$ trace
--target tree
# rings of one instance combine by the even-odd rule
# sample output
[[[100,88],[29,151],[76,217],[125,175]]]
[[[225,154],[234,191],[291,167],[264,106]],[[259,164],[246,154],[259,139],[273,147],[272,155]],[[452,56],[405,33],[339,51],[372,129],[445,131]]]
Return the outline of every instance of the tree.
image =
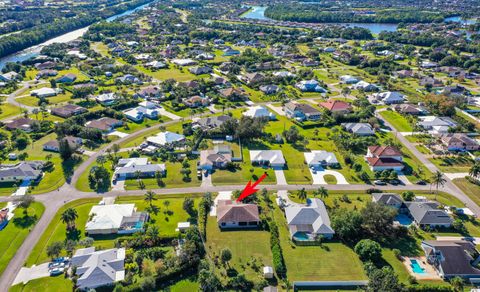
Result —
[[[362,261],[368,261],[377,262],[380,258],[381,260],[382,255],[381,251],[382,251],[380,244],[372,240],[368,239],[362,239],[355,245],[354,250],[359,256]]]
[[[464,280],[461,278],[457,276],[450,280],[450,284],[451,284],[455,292],[459,292],[464,291]]]
[[[382,269],[378,269],[374,268],[368,273],[367,273],[369,278],[369,282],[366,289],[367,292],[376,292],[380,291],[385,292],[401,292],[405,291],[405,287],[400,283],[399,284],[398,278],[390,267],[383,267]]]
[[[35,200],[35,199],[33,196],[29,195],[22,195],[24,196],[19,196],[16,200],[17,206],[23,209],[23,212],[24,216],[28,216],[28,209]]]
[[[298,127],[294,126],[291,126],[288,131],[283,131],[283,133],[282,133],[285,138],[286,142],[291,144],[295,144],[299,141],[303,141],[304,140],[304,136],[299,133]]]
[[[324,199],[328,197],[328,190],[324,187],[323,186],[321,187],[317,190],[315,190],[313,194],[315,195],[313,196],[320,196],[320,198]]]
[[[106,159],[105,156],[101,155],[99,155],[96,159],[97,164],[98,164],[102,166],[106,163]]]
[[[95,167],[90,171],[88,179],[89,179],[89,184],[91,188],[97,191],[104,191],[109,189],[111,182],[110,184],[111,174],[105,167],[101,166],[99,167]]]
[[[379,238],[379,240],[386,236],[390,236],[393,232],[393,222],[397,212],[394,208],[389,207],[382,204],[378,204],[373,202],[368,202],[366,206],[362,209],[360,213],[362,217],[362,226],[365,232],[370,233],[372,237]]]
[[[195,214],[194,202],[192,198],[186,197],[184,200],[183,204],[183,208],[189,215],[193,217]]]
[[[57,241],[48,245],[46,249],[47,256],[51,258],[52,259],[59,257],[63,249],[63,243],[59,241]]]
[[[60,218],[63,223],[67,225],[67,231],[76,229],[75,228],[75,221],[78,217],[78,214],[76,210],[77,209],[69,208],[62,213]]]
[[[163,200],[163,207],[164,205],[166,210],[167,209],[168,211],[168,206],[170,206],[170,201],[169,200],[165,200],[164,202]]]
[[[144,196],[144,200],[149,204],[150,208],[152,208],[153,202],[153,201],[157,200],[156,195],[157,194],[152,191],[147,191]]]
[[[436,193],[435,198],[436,201],[436,196],[438,193],[439,186],[442,186],[442,188],[447,181],[444,177],[443,173],[437,170],[432,176],[431,179],[431,186],[434,185],[435,185],[436,189]]]
[[[477,161],[475,161],[474,166],[473,164],[469,171],[469,175],[474,178],[477,178],[480,174],[480,163]]]
[[[63,138],[59,138],[58,140],[59,146],[59,152],[61,157],[63,161],[70,159],[73,153],[73,151],[67,139]]]
[[[358,211],[354,210],[341,209],[334,212],[332,218],[332,227],[335,231],[336,235],[344,242],[351,244],[357,241],[361,235],[362,220],[362,216]]]
[[[221,260],[224,265],[229,263],[228,262],[232,259],[232,254],[230,250],[227,248],[221,250],[221,254],[220,256]]]
[[[302,201],[306,201],[307,199],[307,193],[305,189],[306,188],[303,188],[297,192],[297,197]]]
[[[413,201],[414,197],[415,199],[415,194],[411,191],[406,191],[402,193],[402,197],[404,201]]]

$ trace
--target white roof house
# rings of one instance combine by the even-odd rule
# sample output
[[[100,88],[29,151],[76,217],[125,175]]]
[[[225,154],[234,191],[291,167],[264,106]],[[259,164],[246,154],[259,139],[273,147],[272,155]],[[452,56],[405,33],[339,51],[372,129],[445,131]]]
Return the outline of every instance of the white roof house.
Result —
[[[329,166],[336,165],[339,163],[334,153],[333,152],[329,152],[322,150],[312,150],[314,151],[304,153],[305,159],[309,167],[314,167]]]
[[[173,63],[180,66],[188,66],[197,64],[197,62],[191,59],[173,59],[172,62]]]
[[[345,130],[354,134],[361,136],[365,136],[374,135],[374,131],[371,125],[367,123],[344,123],[340,124],[345,128]]]
[[[29,93],[33,96],[36,96],[40,98],[49,97],[57,95],[57,90],[52,88],[47,87],[43,87],[44,88],[33,90]]]
[[[286,163],[281,150],[252,150],[248,153],[250,153],[250,158],[252,163],[264,164],[268,164],[269,165],[276,168],[279,167],[284,167],[285,163]]]
[[[316,235],[321,235],[327,238],[332,238],[335,232],[330,225],[330,221],[324,202],[317,198],[313,198],[308,205],[304,206],[305,205],[294,204],[286,207],[285,211],[287,222],[291,236],[294,238],[300,236],[304,239],[305,234],[309,240],[313,240]]]
[[[143,224],[148,218],[147,213],[140,212],[136,212],[135,204],[112,204],[108,205],[97,205],[93,206],[89,214],[89,218],[91,218],[86,224],[85,232],[89,234],[125,234],[132,233],[143,230]]]
[[[384,92],[373,94],[371,98],[371,102],[373,99],[373,103],[382,103],[387,105],[391,104],[395,104],[402,103],[406,100],[405,96],[399,92],[393,91],[395,92],[389,91],[385,92]]]
[[[106,93],[96,96],[95,99],[98,102],[105,105],[109,105],[112,104],[119,98],[115,93],[111,92],[112,93]]]
[[[248,110],[243,113],[244,116],[246,116],[254,118],[258,118],[265,117],[270,119],[271,120],[277,119],[276,118],[276,116],[265,108],[266,107],[260,106],[251,106],[253,107],[249,107]]]
[[[90,247],[88,248],[78,249],[71,260],[72,266],[77,266],[76,273],[79,277],[77,281],[78,288],[85,290],[92,289],[106,285],[110,285],[116,282],[124,280],[125,276],[124,262],[125,256],[125,248],[117,248],[105,250],[95,251],[95,247]]]
[[[153,177],[159,172],[162,174],[164,174],[166,170],[165,164],[152,164],[148,163],[148,158],[128,158],[124,159],[120,159],[118,165],[114,172],[114,177],[124,179],[132,178],[137,176],[146,177]]]
[[[350,75],[344,75],[340,77],[341,82],[345,84],[354,84],[360,81],[358,78]]]
[[[148,143],[158,146],[164,146],[184,141],[185,140],[185,136],[181,134],[174,133],[174,132],[167,131],[165,132],[161,132],[154,136],[148,137],[147,140]]]
[[[449,129],[457,126],[457,123],[450,118],[448,117],[425,116],[420,116],[419,119],[418,125],[422,127],[426,130],[433,134],[443,134],[448,133]]]
[[[378,87],[375,85],[362,80],[353,85],[352,86],[353,89],[361,89],[365,91],[373,91],[378,90]]]

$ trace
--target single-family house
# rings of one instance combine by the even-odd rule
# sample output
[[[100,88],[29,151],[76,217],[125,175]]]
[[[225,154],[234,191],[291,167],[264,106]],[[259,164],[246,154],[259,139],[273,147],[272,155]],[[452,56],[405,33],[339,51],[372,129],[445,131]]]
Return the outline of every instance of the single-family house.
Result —
[[[376,171],[391,170],[399,171],[403,170],[404,166],[403,161],[403,156],[401,152],[397,148],[393,146],[369,146],[367,150],[367,154],[365,158],[370,167],[372,171]]]
[[[137,212],[136,209],[135,204],[108,204],[106,205],[96,205],[92,207],[89,213],[89,219],[86,224],[85,228],[85,232],[90,235],[107,234],[128,234],[144,231],[144,224],[148,219],[148,213],[144,212]]]
[[[453,128],[457,126],[457,123],[450,118],[448,117],[425,116],[421,116],[423,117],[419,117],[419,120],[418,125],[430,133],[435,134],[443,134],[448,133],[450,128]]]
[[[217,204],[216,215],[217,213],[217,223],[220,228],[255,228],[259,226],[260,220],[259,215],[258,206],[254,204],[247,204],[236,202],[229,200],[219,200]]]
[[[252,73],[248,73],[244,75],[241,77],[241,81],[245,82],[247,84],[252,84],[260,82],[264,80],[265,78],[265,76],[263,74],[256,72]]]
[[[216,168],[220,169],[224,169],[232,160],[232,152],[230,147],[216,147],[212,150],[202,150],[200,153],[200,160],[199,165],[201,169],[210,171]]]
[[[43,162],[39,161],[25,161],[15,164],[4,164],[0,165],[0,182],[20,182],[26,180],[31,180],[35,181],[41,178],[43,173],[42,169],[43,167]]]
[[[189,68],[189,72],[196,75],[207,74],[208,74],[212,72],[212,68],[207,66],[197,66]]]
[[[112,92],[110,93],[106,93],[96,96],[95,99],[97,102],[105,106],[113,105],[119,98],[119,96]]]
[[[316,169],[328,166],[337,166],[339,163],[334,153],[323,150],[311,150],[313,151],[304,153],[306,163],[310,168],[314,168]]]
[[[190,66],[195,65],[198,63],[194,60],[190,59],[174,59],[173,58],[172,63],[179,66]]]
[[[333,237],[335,233],[331,226],[330,220],[324,202],[317,198],[309,199],[307,206],[296,204],[289,205],[285,209],[285,213],[290,235],[292,239],[305,240],[313,241],[316,237],[320,236],[329,239]]]
[[[9,130],[14,130],[18,129],[23,131],[28,132],[32,131],[32,126],[35,122],[35,121],[29,118],[18,118],[11,121],[5,123],[5,128]]]
[[[265,108],[266,107],[260,106],[251,106],[244,112],[243,113],[244,116],[246,116],[254,118],[266,118],[270,120],[275,120],[276,118],[276,116]]]
[[[428,263],[433,266],[440,277],[444,279],[450,279],[458,276],[458,277],[466,279],[480,277],[480,269],[472,264],[478,262],[479,254],[473,242],[459,239],[460,240],[426,240],[421,243],[421,247],[425,254]]]
[[[357,82],[357,83],[352,85],[352,88],[357,90],[361,90],[365,92],[369,92],[378,91],[379,89],[379,87],[375,85],[362,80],[362,81]]]
[[[209,98],[206,96],[205,96],[196,95],[189,98],[184,99],[183,102],[186,106],[191,108],[202,107],[208,106],[210,102]]]
[[[250,150],[249,153],[252,164],[265,165],[269,166],[273,168],[282,168],[286,165],[284,164],[286,163],[281,150]]]
[[[144,65],[145,67],[155,69],[159,69],[166,68],[167,66],[167,64],[163,62],[155,60],[150,62],[149,62]]]
[[[300,103],[294,102],[290,102],[286,104],[285,103],[284,109],[286,116],[290,118],[295,119],[299,121],[303,121],[307,120],[312,121],[316,121],[320,119],[321,117],[321,112],[318,110],[307,104]]]
[[[88,121],[85,125],[86,127],[90,128],[94,128],[106,133],[113,131],[115,128],[123,125],[123,121],[107,117],[104,117],[97,120]]]
[[[388,92],[375,93],[370,96],[369,99],[370,102],[376,104],[384,104],[386,105],[403,103],[406,99],[404,95],[400,93],[395,91],[396,92],[386,91]]]
[[[76,75],[72,73],[68,73],[56,79],[56,82],[59,83],[69,83],[74,82],[77,78],[77,76]]]
[[[157,86],[148,86],[144,88],[143,88],[135,94],[135,98],[136,97],[144,99],[159,99],[163,98],[163,94],[161,88]]]
[[[165,164],[151,164],[148,162],[148,158],[125,158],[120,160],[114,172],[114,177],[117,179],[127,179],[141,177],[155,177],[158,172],[163,176],[165,174],[166,170]]]
[[[354,84],[359,82],[360,80],[359,78],[349,75],[344,75],[340,77],[340,79],[341,83],[346,84]]]
[[[393,109],[396,111],[402,114],[415,115],[415,116],[427,114],[428,113],[427,109],[422,106],[413,104],[398,104],[393,107]]]
[[[442,134],[440,137],[441,141],[448,151],[475,151],[480,149],[480,145],[478,141],[462,133],[449,133],[447,134]]]
[[[372,202],[374,202],[380,204],[400,210],[404,206],[404,202],[402,198],[397,194],[393,193],[373,193],[372,196]]]
[[[408,209],[409,216],[413,219],[414,223],[420,227],[449,227],[453,224],[453,220],[444,209],[439,208],[440,205],[436,202],[430,201],[414,201],[410,202],[405,202],[405,204]]]
[[[148,144],[158,147],[175,147],[173,146],[184,144],[186,140],[185,136],[180,134],[175,133],[168,131],[164,132],[161,132],[154,136],[148,137],[146,141],[147,141]]]
[[[279,91],[280,93],[280,87],[276,85],[271,84],[269,85],[264,85],[259,87],[260,91],[261,91],[265,94],[269,95],[278,93]]]
[[[11,71],[0,75],[0,81],[5,82],[9,82],[17,80],[19,78],[19,74],[13,71]]]
[[[232,119],[233,118],[227,115],[222,115],[220,116],[214,116],[202,118],[198,118],[193,120],[193,128],[200,128],[204,130],[205,131],[216,129],[220,127],[226,122]]]
[[[73,150],[73,151],[77,149],[81,146],[83,142],[82,138],[70,136],[65,136],[62,140],[66,141],[68,144],[71,150]],[[46,151],[59,152],[60,150],[59,140],[51,140],[43,144],[43,149]]]
[[[71,266],[76,267],[75,271],[78,278],[76,282],[76,285],[79,289],[84,290],[94,289],[98,287],[112,285],[116,282],[121,281],[125,279],[125,270],[124,266],[125,252],[125,248],[118,248],[95,251],[95,247],[89,247],[77,250],[71,260]]]
[[[347,131],[356,135],[361,136],[370,136],[375,134],[375,132],[371,125],[367,123],[341,123],[342,127]]]
[[[326,89],[322,87],[318,81],[313,79],[311,80],[305,80],[301,81],[295,85],[296,87],[297,88],[303,92],[311,92],[326,93],[327,91]]]
[[[30,94],[39,98],[45,98],[49,97],[56,96],[58,92],[57,89],[47,87],[44,87],[30,91]]]
[[[84,113],[88,111],[86,108],[73,104],[67,104],[62,106],[61,106],[51,109],[51,113],[54,115],[59,116],[64,118],[68,118],[77,115]]]
[[[333,113],[346,114],[351,112],[352,111],[352,107],[350,103],[342,101],[336,100],[327,100],[329,101],[319,103],[319,107],[320,106]]]
[[[219,94],[226,98],[233,101],[238,100],[245,100],[247,97],[247,95],[243,88],[241,89],[231,87],[224,89],[220,90]]]

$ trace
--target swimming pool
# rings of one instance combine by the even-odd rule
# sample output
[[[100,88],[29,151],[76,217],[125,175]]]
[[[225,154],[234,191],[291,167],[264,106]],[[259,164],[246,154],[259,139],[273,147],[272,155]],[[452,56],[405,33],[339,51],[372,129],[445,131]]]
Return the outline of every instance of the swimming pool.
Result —
[[[420,265],[417,260],[413,259],[410,259],[411,264],[410,265],[414,273],[421,274],[425,273],[425,269],[423,269]]]
[[[395,218],[394,220],[399,222],[402,225],[407,226],[411,224],[412,224],[412,219],[408,216],[404,214],[398,214]]]
[[[295,233],[293,237],[294,237],[295,240],[302,241],[306,241],[310,240],[310,239],[309,235],[305,232],[298,232],[296,233]]]

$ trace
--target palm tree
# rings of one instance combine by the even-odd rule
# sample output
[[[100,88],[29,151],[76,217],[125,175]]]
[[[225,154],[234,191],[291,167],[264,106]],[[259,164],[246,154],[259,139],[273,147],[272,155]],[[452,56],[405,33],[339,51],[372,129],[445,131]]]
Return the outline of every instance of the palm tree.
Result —
[[[443,173],[437,170],[433,175],[431,179],[432,180],[431,185],[431,186],[434,185],[436,186],[436,194],[437,196],[439,186],[442,186],[442,188],[447,181],[444,177]],[[436,197],[435,195],[435,199],[436,201]]]
[[[106,158],[102,155],[101,155],[97,157],[96,160],[97,164],[100,164],[102,167],[106,161]]]
[[[149,203],[149,204],[151,208],[153,204],[153,201],[157,200],[156,195],[157,194],[152,191],[147,191],[144,196],[144,200]]]
[[[77,213],[76,209],[71,208],[67,208],[61,215],[61,221],[67,225],[67,230],[70,230],[75,229],[75,221],[78,217],[78,213]]]
[[[474,178],[477,178],[480,174],[480,164],[477,160],[471,168],[469,172],[469,175]]]
[[[328,197],[328,190],[324,187],[323,186],[321,187],[317,190],[314,191],[314,196],[320,196],[320,198],[324,199]]]
[[[305,201],[307,200],[307,193],[305,189],[306,188],[302,188],[302,189],[298,191],[297,195],[300,200]]]

